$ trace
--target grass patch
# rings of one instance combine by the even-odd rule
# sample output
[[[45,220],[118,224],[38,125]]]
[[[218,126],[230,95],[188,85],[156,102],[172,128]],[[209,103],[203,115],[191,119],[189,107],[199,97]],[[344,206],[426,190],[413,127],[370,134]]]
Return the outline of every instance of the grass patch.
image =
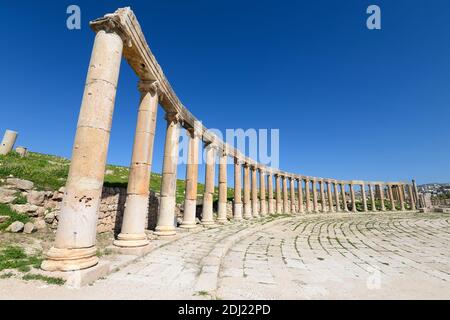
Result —
[[[31,267],[38,269],[43,259],[38,255],[27,255],[22,247],[16,246],[7,246],[0,251],[0,271],[7,269],[15,269],[22,272],[27,272],[31,270]]]
[[[64,279],[56,277],[51,277],[38,274],[27,274],[23,276],[22,279],[27,281],[32,280],[44,281],[45,282],[49,284],[58,285],[64,285],[66,281]]]
[[[198,296],[208,296],[210,295],[209,292],[202,290],[200,291],[199,291],[195,294]]]
[[[13,276],[15,275],[11,272],[8,272],[0,275],[0,279],[7,279],[12,277]]]
[[[27,198],[23,195],[21,194],[23,193],[18,192],[17,194],[16,192],[15,199],[10,203],[14,204],[18,204],[18,205],[22,204],[26,204],[27,202]]]
[[[13,210],[6,204],[0,204],[0,215],[10,216],[9,217],[11,218],[6,221],[0,224],[0,230],[4,230],[5,229],[12,223],[16,221],[19,221],[25,224],[26,223],[30,221],[30,217],[24,214],[17,213],[17,212]]]

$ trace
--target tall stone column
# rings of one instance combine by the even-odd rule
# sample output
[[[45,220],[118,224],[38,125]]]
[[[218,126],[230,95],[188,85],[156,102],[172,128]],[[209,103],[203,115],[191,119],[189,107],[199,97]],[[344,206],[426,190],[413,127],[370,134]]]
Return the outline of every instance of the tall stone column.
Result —
[[[333,186],[335,199],[336,207],[336,212],[340,212],[341,211],[339,197],[338,183],[337,182],[333,182]]]
[[[324,182],[325,181],[321,180],[319,182],[320,191],[321,203],[321,210],[322,212],[326,212],[326,203],[324,187]]]
[[[281,192],[281,185],[280,187],[281,181],[281,176],[278,174],[275,175],[275,180],[276,186],[275,184],[276,194],[276,213],[280,213],[279,214],[283,213],[283,206]]]
[[[266,194],[265,179],[265,174],[264,170],[260,168],[259,170],[260,178],[260,212],[261,216],[267,216],[267,209]]]
[[[350,183],[350,190],[352,206],[352,212],[357,212],[356,203],[356,199],[355,194],[354,187],[353,183]]]
[[[287,179],[289,179],[285,176],[282,176],[283,192],[283,207],[284,213],[290,213],[290,209],[289,205],[288,196]]]
[[[408,184],[408,190],[410,206],[410,210],[416,210],[415,200],[414,195],[413,186],[410,184]]]
[[[403,211],[405,210],[404,193],[404,185],[400,184],[396,187],[398,187],[399,196],[400,206],[400,210]]]
[[[240,159],[236,158],[234,160],[234,220],[238,220],[236,221],[242,220],[243,216],[242,211],[243,210],[242,205],[242,192],[241,188],[242,170]]]
[[[252,180],[251,193],[252,212],[252,216],[256,218],[260,217],[258,205],[259,205],[258,193],[257,178],[257,167],[252,165],[251,170],[251,182]]]
[[[176,191],[177,169],[179,151],[178,147],[179,143],[179,119],[177,113],[167,113],[166,116],[167,124],[163,163],[160,199],[159,213],[157,218],[157,222],[154,234],[161,236],[170,236],[176,234],[175,221]]]
[[[346,197],[346,193],[344,183],[340,183],[342,197],[343,207],[344,212],[348,212],[349,211],[348,209]]]
[[[290,189],[291,207],[291,211],[292,213],[296,213],[297,211],[295,197],[295,183],[293,178],[291,176],[290,179]]]
[[[116,33],[99,30],[96,35],[90,62],[74,143],[71,162],[63,200],[59,216],[59,222],[54,245],[46,254],[46,258],[41,265],[41,269],[53,271],[59,270],[64,271],[84,269],[95,265],[99,262],[96,253],[96,232],[98,213],[101,198],[110,132],[123,46],[122,39]]]
[[[226,152],[222,149],[219,159],[219,188],[218,211],[217,222],[222,223],[226,223],[227,221],[227,183],[227,160],[228,160]]]
[[[204,225],[214,225],[213,208],[214,184],[215,176],[215,167],[216,147],[213,143],[209,143],[205,145],[206,155],[205,181],[203,200],[202,216],[201,223]]]
[[[187,130],[189,141],[189,146],[187,158],[186,170],[185,193],[183,220],[180,226],[182,228],[187,228],[187,229],[196,227],[196,216],[197,198],[198,176],[198,152],[199,142],[200,138],[193,128]]]
[[[328,200],[328,206],[329,212],[333,212],[334,211],[333,200],[332,196],[331,183],[330,181],[326,181],[327,192]]]
[[[313,202],[313,210],[314,212],[318,212],[318,207],[317,190],[317,181],[318,180],[314,179],[312,181]]]
[[[412,180],[412,184],[414,199],[415,206],[416,208],[420,207],[419,198],[418,190],[417,187],[416,182],[413,178]]]
[[[311,212],[310,193],[310,180],[307,178],[305,178],[305,200],[306,212],[309,213]]]
[[[382,184],[379,184],[380,198],[381,207],[381,211],[385,211],[386,210],[385,206],[384,197],[384,188]]]
[[[17,133],[17,132],[10,130],[6,130],[1,143],[0,146],[0,155],[5,155],[7,154],[12,150],[16,140],[18,134]]]
[[[303,200],[303,192],[302,179],[298,179],[297,181],[298,189],[298,212],[300,213],[304,213]]]
[[[135,135],[127,189],[127,194],[121,232],[113,244],[120,247],[137,247],[147,245],[149,242],[145,233],[146,219],[148,212],[150,175],[151,170],[158,101],[157,83],[152,81],[140,81],[138,87],[141,94],[138,116]]]
[[[252,214],[250,198],[250,168],[249,166],[246,162],[244,165],[244,219],[250,219],[252,218]]]
[[[392,212],[393,211],[397,211],[395,204],[393,193],[392,186],[391,184],[386,185],[388,186],[388,194],[392,209],[391,207]]]
[[[372,211],[377,211],[376,207],[375,196],[374,189],[374,185],[372,184],[368,184],[369,188],[370,197],[371,201]]]
[[[363,205],[363,212],[367,212],[368,211],[367,208],[367,198],[365,188],[365,184],[363,184],[365,183],[361,184],[361,194]]]

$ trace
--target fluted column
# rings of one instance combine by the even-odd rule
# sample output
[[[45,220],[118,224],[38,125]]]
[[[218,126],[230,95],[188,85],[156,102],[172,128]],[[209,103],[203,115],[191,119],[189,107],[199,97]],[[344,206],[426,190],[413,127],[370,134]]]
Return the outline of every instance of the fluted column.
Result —
[[[260,168],[259,170],[260,180],[260,215],[263,216],[267,216],[267,209],[266,194],[265,179],[266,181],[264,169]]]
[[[306,212],[309,213],[311,212],[310,192],[310,180],[307,178],[305,178],[305,200]]]
[[[276,174],[275,179],[275,183],[276,183],[275,187],[276,191],[276,212],[280,214],[283,213],[283,205],[281,193],[281,185],[280,187],[281,181],[281,176],[278,174]]]
[[[290,189],[291,207],[291,211],[292,213],[296,213],[297,211],[295,198],[295,183],[293,178],[291,176],[290,179]]]
[[[348,209],[346,197],[346,193],[344,183],[340,183],[341,190],[342,196],[343,208],[344,212],[348,212],[349,211]]]
[[[361,184],[361,194],[363,206],[363,212],[367,212],[368,211],[367,208],[367,200],[365,188],[365,184],[363,184],[365,183]]]
[[[58,220],[58,227],[53,247],[46,254],[46,258],[41,265],[42,269],[52,271],[59,270],[63,271],[84,269],[96,265],[98,261],[96,245],[96,232],[98,213],[102,191],[114,104],[122,56],[123,42],[119,35],[114,32],[107,32],[101,29],[96,35],[92,53],[79,116],[70,166],[63,200]]]
[[[303,191],[302,180],[301,178],[297,180],[298,190],[298,212],[300,213],[304,213],[303,200]]]
[[[391,203],[391,210],[393,211],[397,211],[395,204],[393,193],[392,186],[391,184],[386,185],[388,186],[388,193],[389,199]]]
[[[216,150],[217,146],[212,143],[205,144],[206,156],[205,181],[203,200],[202,216],[201,223],[204,225],[214,225],[213,206],[214,189],[215,171],[215,166]]]
[[[379,184],[380,197],[381,211],[385,211],[386,209],[384,199],[384,188],[382,184]]]
[[[196,134],[194,128],[187,129],[187,135],[189,138],[189,146],[187,158],[186,171],[185,192],[185,196],[183,218],[180,228],[192,228],[196,227],[196,215],[197,199],[198,177],[198,156],[199,138],[198,134]]]
[[[400,206],[400,210],[403,211],[405,210],[404,191],[404,185],[400,184],[396,187],[398,187],[399,195]]]
[[[369,188],[370,197],[371,201],[372,211],[377,211],[376,207],[375,196],[374,189],[374,185],[372,184],[368,184]]]
[[[328,200],[328,206],[329,212],[333,212],[334,210],[332,194],[331,185],[330,181],[326,181],[327,192]]]
[[[273,195],[273,175],[270,171],[267,177],[268,195],[268,212],[269,214],[273,214],[275,213],[275,209]]]
[[[141,94],[131,161],[125,206],[121,231],[114,243],[114,245],[121,247],[137,247],[147,245],[149,242],[145,233],[146,219],[148,212],[150,176],[153,150],[158,102],[158,96],[157,83],[153,81],[140,81],[138,87]]]
[[[236,157],[234,160],[234,205],[233,218],[238,221],[243,219],[243,214],[242,209],[243,211],[242,202],[242,190],[241,186],[242,174],[242,169],[240,160]]]
[[[339,197],[338,183],[336,181],[334,182],[333,183],[334,194],[336,206],[336,212],[340,212],[341,210],[340,204]]]
[[[350,185],[350,190],[352,206],[352,212],[357,212],[356,204],[356,200],[354,186],[351,182]]]
[[[251,178],[252,182],[251,193],[252,212],[252,216],[256,218],[260,217],[258,205],[259,205],[258,193],[257,178],[257,167],[252,165],[251,170]]]
[[[289,179],[285,176],[282,176],[283,192],[283,207],[284,213],[290,213],[290,209],[289,205],[288,196],[287,179]]]
[[[164,151],[163,167],[161,187],[159,214],[158,213],[157,223],[154,234],[162,236],[168,236],[176,234],[175,223],[176,190],[177,171],[179,135],[179,120],[176,113],[167,113],[166,116],[167,123],[166,136]]]
[[[317,181],[318,180],[314,179],[312,181],[313,202],[313,210],[314,212],[318,212],[318,206],[317,189]]]
[[[217,222],[224,223],[228,221],[227,218],[227,160],[228,160],[226,152],[222,149],[219,159],[219,188],[218,211]]]
[[[250,198],[250,168],[248,164],[244,163],[244,214],[244,219],[250,219],[252,218],[252,214]]]
[[[411,184],[408,184],[408,190],[410,206],[410,210],[416,210],[414,194],[413,187]]]

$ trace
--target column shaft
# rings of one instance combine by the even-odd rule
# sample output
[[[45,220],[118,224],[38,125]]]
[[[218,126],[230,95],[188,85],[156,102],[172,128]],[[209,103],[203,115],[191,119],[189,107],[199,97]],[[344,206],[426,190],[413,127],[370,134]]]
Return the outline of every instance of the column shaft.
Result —
[[[410,205],[410,210],[416,210],[414,194],[413,188],[411,184],[408,184],[408,189]]]
[[[186,171],[185,194],[183,220],[180,226],[182,228],[194,228],[196,225],[197,192],[198,182],[198,156],[199,138],[196,134],[193,129],[188,130],[189,146],[187,158]]]
[[[214,186],[215,174],[215,162],[216,150],[214,145],[211,143],[205,146],[206,156],[205,181],[205,188],[203,196],[203,200],[202,217],[201,223],[204,225],[210,225],[214,224],[213,209]]]
[[[276,194],[276,212],[280,214],[283,213],[283,206],[281,192],[281,185],[280,187],[281,181],[281,177],[280,175],[276,175],[275,178],[276,186],[275,184]]]
[[[398,185],[397,188],[398,188],[399,196],[400,206],[400,210],[403,211],[405,210],[404,193],[404,185]]]
[[[309,213],[311,212],[310,193],[310,181],[309,179],[305,179],[305,200],[306,212]]]
[[[336,212],[340,212],[341,210],[339,196],[338,184],[335,181],[333,184],[334,194],[336,206]]]
[[[269,214],[273,214],[275,213],[275,209],[273,195],[273,174],[269,172],[267,180],[268,192],[268,212]]]
[[[324,187],[324,181],[322,180],[320,181],[319,182],[320,191],[321,203],[321,210],[322,212],[326,212],[326,203]]]
[[[250,169],[248,164],[244,164],[244,218],[247,219],[251,219],[252,217],[251,205],[250,198]]]
[[[295,183],[293,178],[290,178],[290,189],[291,207],[291,212],[293,213],[297,212],[295,197]]]
[[[352,212],[357,212],[356,203],[356,199],[355,195],[354,186],[353,184],[350,184],[350,190],[352,206]]]
[[[367,199],[365,189],[365,184],[362,184],[361,187],[361,194],[363,206],[363,212],[367,212],[368,211],[367,208]]]
[[[227,184],[227,159],[228,161],[227,154],[222,150],[219,160],[219,188],[218,213],[217,222],[222,223],[227,222]]]
[[[303,192],[302,179],[298,179],[297,181],[298,189],[298,212],[300,213],[304,213],[303,200]]]
[[[286,176],[282,176],[283,192],[283,207],[284,213],[290,213],[290,210],[288,196],[287,179],[287,177]]]
[[[391,209],[392,211],[396,211],[397,210],[395,204],[394,196],[393,194],[392,185],[388,184],[387,187],[388,185],[388,194],[391,205]]]
[[[242,220],[242,192],[241,188],[242,170],[241,164],[239,159],[235,158],[234,161],[234,219],[237,220]]]
[[[266,196],[265,177],[265,173],[261,168],[260,170],[260,212],[261,216],[266,216],[267,214],[267,207]]]
[[[313,210],[314,212],[318,212],[318,205],[317,188],[317,182],[314,178],[314,180],[312,180],[312,184],[313,200]]]
[[[328,202],[328,206],[329,212],[333,212],[334,211],[333,200],[332,195],[331,184],[328,180],[326,183],[327,188]]]
[[[376,207],[375,196],[374,189],[374,185],[370,184],[367,186],[369,186],[369,190],[371,201],[372,211],[377,211]]]
[[[17,132],[10,130],[6,130],[4,136],[0,145],[0,155],[5,155],[9,153],[12,150],[16,140],[17,136]]]
[[[344,184],[342,183],[339,185],[341,186],[342,200],[343,204],[343,208],[344,212],[348,212],[349,211],[348,208],[346,197],[346,193]]]
[[[259,217],[259,207],[258,209],[259,204],[258,195],[257,176],[257,168],[255,167],[251,167],[251,182],[252,180],[251,192],[252,202],[251,200],[252,206],[252,216],[255,217]]]
[[[383,185],[379,184],[378,187],[379,185],[380,199],[381,207],[381,211],[385,211],[386,210],[385,206],[384,197],[384,189]]]

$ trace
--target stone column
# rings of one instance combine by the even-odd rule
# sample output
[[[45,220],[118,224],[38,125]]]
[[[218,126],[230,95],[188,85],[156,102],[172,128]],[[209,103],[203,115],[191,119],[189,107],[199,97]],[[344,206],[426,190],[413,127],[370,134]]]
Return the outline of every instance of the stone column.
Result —
[[[187,158],[186,170],[185,193],[183,220],[180,226],[182,228],[187,228],[187,229],[196,227],[196,216],[197,198],[198,176],[198,158],[199,136],[195,132],[193,128],[187,130],[189,141],[189,146]]]
[[[393,194],[392,185],[390,184],[386,185],[388,186],[388,193],[389,199],[391,203],[392,211],[397,211],[396,206],[395,208],[395,203]]]
[[[303,192],[302,179],[298,179],[297,181],[298,187],[298,212],[300,213],[304,213],[303,200]]]
[[[283,207],[284,213],[290,213],[290,210],[288,196],[288,190],[287,183],[288,177],[284,176],[282,176],[283,198]]]
[[[127,190],[127,194],[121,232],[113,244],[120,247],[137,247],[147,245],[149,242],[145,233],[146,219],[148,212],[150,175],[151,170],[158,101],[157,83],[152,81],[140,81],[138,87],[141,94],[139,109],[130,168]]]
[[[246,162],[244,165],[244,218],[247,219],[251,219],[252,217],[251,205],[250,198],[250,170],[249,166]]]
[[[325,195],[324,186],[324,182],[323,180],[319,180],[320,199],[321,207],[321,212],[326,212],[326,204]]]
[[[346,193],[344,183],[340,183],[342,197],[343,207],[344,212],[348,212],[349,211],[348,208],[346,198]]]
[[[400,206],[400,210],[403,211],[405,210],[404,193],[404,185],[400,184],[396,187],[398,187],[399,196]]]
[[[361,194],[363,205],[363,212],[367,212],[368,211],[367,208],[367,199],[365,189],[365,184],[363,184],[365,183],[361,184]]]
[[[333,212],[334,211],[333,200],[332,196],[331,185],[330,181],[326,181],[327,190],[328,202],[328,206],[329,212]]]
[[[161,236],[170,236],[176,234],[175,222],[176,218],[175,214],[176,198],[176,191],[177,169],[179,151],[178,147],[179,143],[179,119],[177,113],[167,113],[166,116],[167,124],[163,163],[161,187],[159,213],[157,218],[157,222],[154,234]]]
[[[306,211],[307,213],[311,212],[310,195],[310,180],[307,178],[305,178],[305,201]]]
[[[414,198],[415,208],[420,207],[419,200],[419,196],[417,188],[416,182],[413,178],[412,180],[412,185]]]
[[[59,222],[54,245],[46,254],[46,258],[41,265],[42,269],[52,271],[60,270],[64,271],[84,269],[95,265],[99,262],[96,253],[96,232],[98,212],[102,191],[114,104],[122,54],[123,44],[122,39],[116,33],[100,30],[96,35],[90,62],[75,138],[70,167],[63,200],[59,216]]]
[[[201,223],[204,225],[214,225],[213,208],[213,204],[215,172],[215,167],[216,147],[213,143],[209,143],[205,145],[206,156],[205,179],[205,184],[203,197],[203,201],[202,216]]]
[[[251,180],[252,184],[251,189],[251,194],[252,212],[252,216],[256,218],[260,217],[259,212],[258,206],[259,204],[258,196],[257,175],[257,167],[252,165],[251,170]]]
[[[241,188],[242,170],[240,159],[236,158],[234,160],[234,220],[238,220],[236,221],[242,220],[243,216],[242,211],[242,192]]]
[[[270,171],[267,177],[268,196],[268,213],[270,214],[274,214],[275,212],[274,202],[273,195],[273,175]]]
[[[352,212],[357,212],[356,203],[356,199],[355,194],[354,187],[353,183],[350,183],[350,190],[352,206]]]
[[[410,205],[410,210],[416,210],[414,195],[413,186],[410,184],[408,184],[408,190]]]
[[[368,184],[369,188],[369,190],[371,201],[372,211],[377,211],[376,207],[375,196],[374,189],[374,185],[370,184]]]
[[[265,185],[265,174],[264,170],[260,168],[259,170],[260,178],[260,212],[261,216],[267,216],[267,209]]]
[[[384,197],[384,189],[382,184],[379,184],[380,198],[381,207],[381,211],[385,211],[386,210],[385,206]]]
[[[281,192],[281,185],[280,187],[281,181],[281,176],[278,174],[276,174],[275,178],[276,186],[275,184],[276,192],[276,212],[280,214],[283,213],[283,206]]]
[[[4,136],[0,145],[0,155],[5,155],[9,153],[12,150],[16,140],[18,133],[14,131],[10,130],[6,130]]]
[[[338,183],[336,182],[333,183],[334,194],[336,206],[336,212],[340,212],[341,210],[339,198],[339,196]]]
[[[227,160],[228,160],[226,152],[222,149],[219,159],[219,188],[218,211],[217,222],[222,223],[227,223],[227,197],[228,199],[227,192]]]
[[[290,189],[291,207],[291,211],[292,213],[296,213],[297,211],[295,200],[295,183],[293,178],[291,176],[290,179]]]
[[[312,180],[313,202],[313,210],[314,212],[318,212],[318,207],[317,190],[317,180],[315,179]]]

